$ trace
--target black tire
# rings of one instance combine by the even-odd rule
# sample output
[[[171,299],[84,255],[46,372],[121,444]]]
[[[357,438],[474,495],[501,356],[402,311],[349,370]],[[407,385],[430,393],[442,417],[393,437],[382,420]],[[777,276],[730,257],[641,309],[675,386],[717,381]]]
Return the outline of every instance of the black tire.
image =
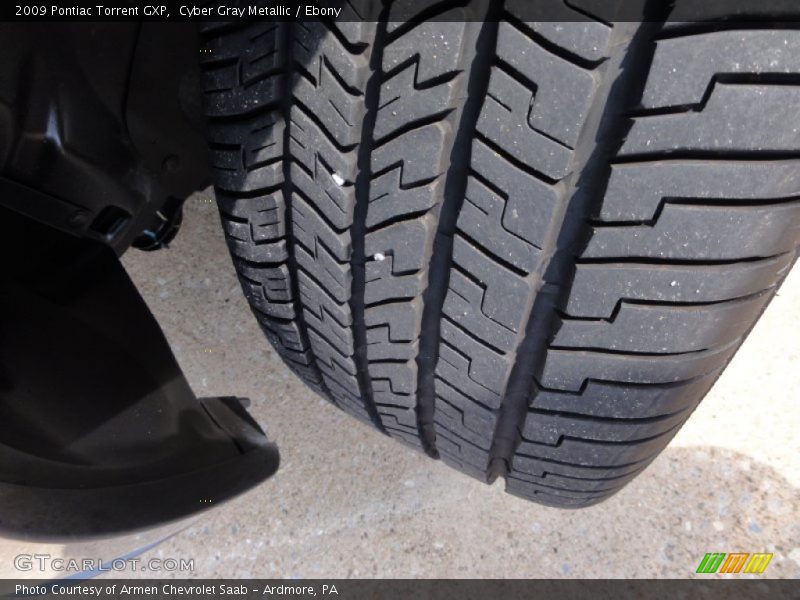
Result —
[[[380,8],[374,22],[232,23],[205,26],[202,65],[215,186],[226,237],[245,293],[268,338],[293,370],[341,409],[483,481],[505,475],[509,492],[546,504],[577,507],[600,502],[629,482],[665,447],[738,348],[794,261],[800,232],[800,30],[769,21],[665,24],[660,1],[647,22],[607,24],[575,12],[575,23],[522,23],[515,15],[519,2],[473,1],[444,18],[426,11],[424,22],[393,22],[392,8]]]

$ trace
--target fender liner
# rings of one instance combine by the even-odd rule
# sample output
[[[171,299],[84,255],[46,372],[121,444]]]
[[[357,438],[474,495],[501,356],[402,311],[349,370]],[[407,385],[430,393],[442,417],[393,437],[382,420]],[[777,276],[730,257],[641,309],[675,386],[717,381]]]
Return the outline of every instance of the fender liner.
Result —
[[[5,208],[0,208],[0,477],[0,535],[54,541],[110,535],[156,526],[208,509],[262,482],[278,469],[279,453],[237,398],[196,398],[178,365],[161,330],[111,248],[103,243],[67,234]]]

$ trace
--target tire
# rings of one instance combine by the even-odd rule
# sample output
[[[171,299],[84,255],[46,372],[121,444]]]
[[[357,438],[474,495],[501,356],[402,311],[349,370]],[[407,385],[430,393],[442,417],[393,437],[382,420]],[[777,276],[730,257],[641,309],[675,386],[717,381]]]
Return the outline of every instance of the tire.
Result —
[[[377,7],[373,21],[205,24],[202,69],[215,188],[225,234],[243,289],[263,330],[289,367],[336,407],[486,483],[504,475],[509,492],[545,504],[569,508],[595,504],[620,490],[662,451],[735,353],[795,260],[800,232],[800,132],[800,31],[763,20],[757,22],[669,23],[661,1],[645,23],[608,23],[588,18],[589,8],[562,23],[523,23],[516,12],[523,3],[474,1],[443,15],[425,11],[425,21],[395,22],[392,7]]]

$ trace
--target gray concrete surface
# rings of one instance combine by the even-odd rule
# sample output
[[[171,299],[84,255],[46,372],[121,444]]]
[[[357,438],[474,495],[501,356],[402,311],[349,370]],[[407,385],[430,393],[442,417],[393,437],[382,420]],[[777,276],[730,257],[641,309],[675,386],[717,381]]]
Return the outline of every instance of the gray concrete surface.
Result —
[[[132,251],[123,261],[163,328],[197,395],[239,395],[253,399],[251,412],[280,447],[283,462],[279,474],[254,491],[206,515],[189,528],[150,552],[150,556],[194,558],[197,577],[690,577],[706,551],[776,553],[764,576],[800,578],[800,270],[795,270],[725,374],[666,451],[646,471],[619,494],[599,506],[574,512],[545,508],[503,493],[502,483],[487,487],[393,442],[335,409],[310,391],[286,369],[261,334],[245,303],[228,257],[209,191],[188,201],[184,228],[169,250],[148,254]]]

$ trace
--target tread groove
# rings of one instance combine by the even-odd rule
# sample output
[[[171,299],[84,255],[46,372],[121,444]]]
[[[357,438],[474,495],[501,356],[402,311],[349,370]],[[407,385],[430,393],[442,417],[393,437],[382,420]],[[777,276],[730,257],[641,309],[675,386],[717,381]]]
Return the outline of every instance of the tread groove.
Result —
[[[418,369],[417,408],[418,428],[426,451],[433,456],[438,456],[434,424],[435,404],[435,372],[438,361],[444,303],[449,284],[449,267],[452,262],[454,236],[459,213],[465,196],[470,165],[471,150],[484,97],[488,90],[488,78],[498,33],[498,17],[502,10],[501,2],[494,2],[490,6],[477,39],[475,57],[471,66],[467,83],[467,97],[454,142],[445,184],[444,196],[428,268],[429,284],[423,295],[423,308],[417,365]]]
[[[352,230],[353,248],[351,262],[351,269],[353,274],[352,293],[350,303],[353,316],[353,325],[355,349],[354,358],[358,367],[357,377],[360,391],[367,411],[377,429],[383,433],[387,433],[377,409],[367,355],[367,328],[365,314],[365,293],[366,289],[365,250],[367,227],[367,212],[369,203],[371,171],[371,149],[380,98],[381,64],[386,43],[386,27],[389,11],[389,5],[383,7],[379,16],[370,62],[371,73],[367,82],[364,95],[366,108],[357,160],[358,173],[355,185],[356,199]]]
[[[291,105],[291,47],[293,40],[291,22],[284,25],[285,31],[282,50],[283,56],[287,66],[287,71],[284,76],[285,87],[283,92],[284,98],[282,106],[285,122],[283,136],[284,154],[282,164],[284,181],[281,190],[284,200],[285,209],[286,231],[292,231],[293,221],[292,198],[293,186],[291,178],[291,156],[288,151],[291,133],[291,122],[290,117]],[[297,277],[291,275],[290,279],[294,308],[302,347],[311,348],[308,334],[308,327],[305,321]],[[298,267],[295,251],[295,243],[292,236],[286,236],[287,252],[288,257],[287,265],[297,273]],[[322,389],[330,393],[322,376],[313,353],[309,351],[310,361],[309,367]]]
[[[543,273],[547,285],[537,294],[532,313],[539,318],[531,317],[525,339],[536,349],[525,354],[530,376],[520,374],[517,378],[518,395],[527,396],[527,406],[533,406],[542,390],[541,377],[547,356],[547,345],[554,338],[553,329],[558,322],[556,309],[565,304],[571,285],[570,258],[564,257],[583,244],[581,237],[586,235],[586,231],[574,226],[566,228],[559,233],[558,248]],[[621,146],[624,134],[625,123],[621,123],[615,112],[618,108],[613,104],[599,107],[602,112],[598,115],[596,138],[604,141],[593,148],[590,154],[583,159],[585,163],[579,179],[570,178],[573,186],[593,190],[597,189],[604,190],[603,178],[607,181],[609,166],[603,166],[614,145]],[[650,59],[643,51],[653,33],[661,26],[657,23],[647,23],[632,32],[627,57],[635,57],[616,78],[604,77],[605,90],[598,90],[598,95],[606,94],[609,99],[618,96],[627,98],[636,93],[635,87]],[[520,427],[515,427],[517,434],[504,448],[497,448],[492,466],[496,474],[503,474],[508,481],[514,472],[514,463],[523,440]],[[591,214],[591,208],[586,206],[587,199],[576,194],[570,200],[570,209],[580,211],[585,215]],[[524,406],[519,406],[506,420],[517,424],[527,417]],[[612,36],[625,37],[626,31],[616,26],[612,31]],[[610,70],[611,60],[600,64],[606,71]],[[580,386],[584,390],[589,382],[587,377]],[[659,20],[665,19],[667,14],[661,14]],[[598,191],[598,196],[602,198],[602,192]],[[519,354],[516,366],[520,364]],[[617,45],[612,41],[611,48]]]

